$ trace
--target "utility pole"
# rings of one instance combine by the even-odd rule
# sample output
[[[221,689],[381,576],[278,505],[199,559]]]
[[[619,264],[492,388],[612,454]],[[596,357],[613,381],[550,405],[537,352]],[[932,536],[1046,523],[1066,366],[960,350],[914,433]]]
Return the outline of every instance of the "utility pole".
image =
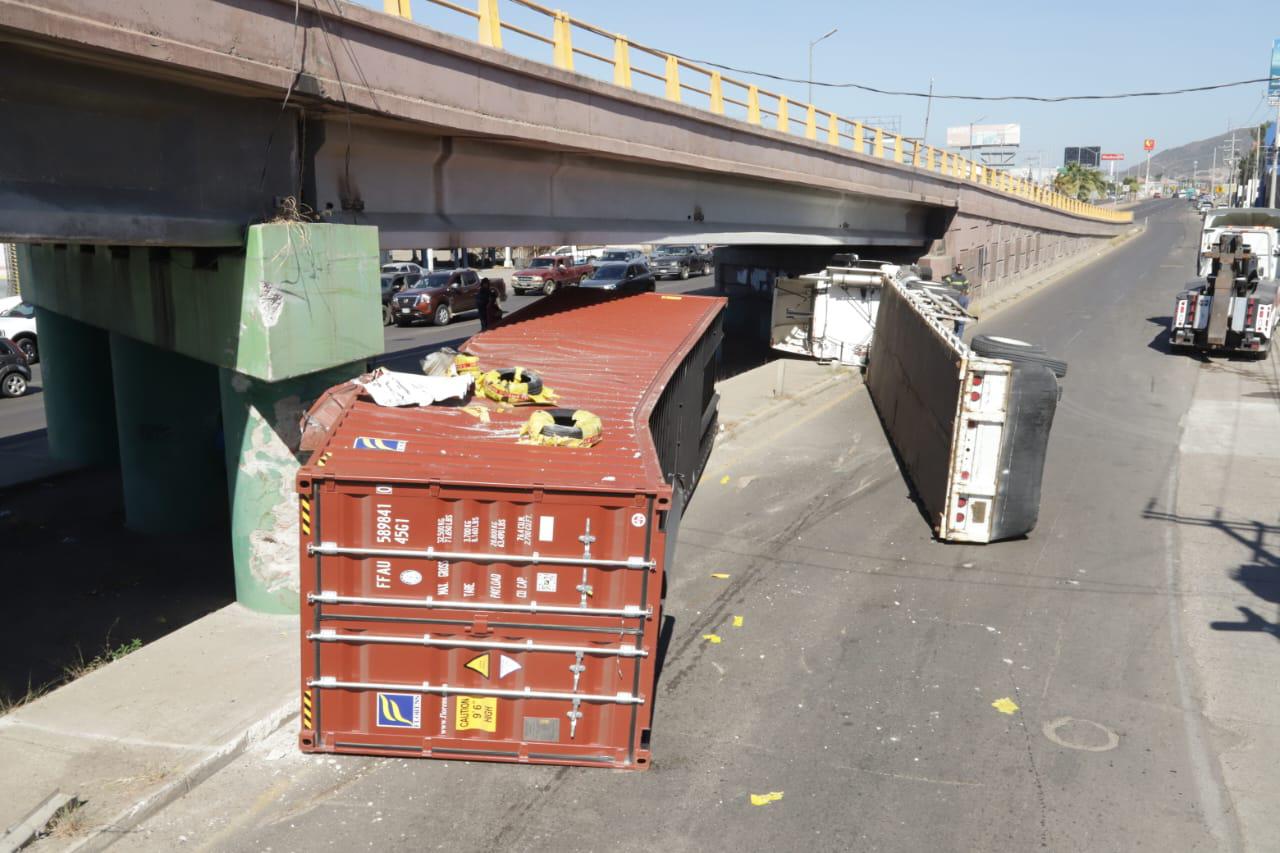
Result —
[[[1253,170],[1251,177],[1251,182],[1256,181],[1258,185],[1253,191],[1249,200],[1249,207],[1255,207],[1261,194],[1261,161],[1262,149],[1264,141],[1263,125],[1259,125],[1256,130],[1255,153],[1255,160]]]
[[[1280,172],[1280,98],[1277,98],[1277,116],[1276,123],[1273,127],[1273,148],[1272,167],[1270,179],[1269,207],[1274,209],[1277,205],[1277,172]]]
[[[922,137],[922,141],[924,145],[928,146],[927,137],[931,111],[932,95],[934,83],[934,78],[930,77],[928,95],[924,125],[924,131]]]

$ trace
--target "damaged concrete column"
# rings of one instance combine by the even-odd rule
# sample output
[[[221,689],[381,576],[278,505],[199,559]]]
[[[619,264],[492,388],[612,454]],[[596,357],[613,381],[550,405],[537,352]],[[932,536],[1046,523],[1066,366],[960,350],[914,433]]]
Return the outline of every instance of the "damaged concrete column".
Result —
[[[295,379],[268,383],[225,368],[220,371],[220,385],[225,441],[227,486],[230,500],[232,549],[234,554],[237,601],[255,610],[276,613],[298,611],[298,554],[299,514],[294,481],[298,468],[299,420],[322,391],[364,371],[363,361]]]
[[[377,228],[281,221],[249,227],[244,249],[32,245],[29,299],[39,308],[77,321],[70,328],[78,339],[111,333],[109,373],[114,375],[123,472],[130,522],[147,530],[170,531],[191,508],[230,500],[237,585],[243,604],[263,610],[295,609],[298,575],[293,480],[298,415],[322,389],[362,371],[365,360],[383,352]],[[190,475],[182,492],[178,479],[190,453],[205,459],[211,422],[222,424],[225,454],[214,439],[214,457],[228,468],[210,479],[205,467]],[[71,378],[73,393],[82,392],[81,376]]]

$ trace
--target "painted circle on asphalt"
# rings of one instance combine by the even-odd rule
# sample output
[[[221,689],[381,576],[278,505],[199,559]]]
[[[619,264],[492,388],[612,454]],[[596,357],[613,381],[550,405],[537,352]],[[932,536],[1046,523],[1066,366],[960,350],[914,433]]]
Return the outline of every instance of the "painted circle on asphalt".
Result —
[[[400,573],[399,577],[402,583],[413,586],[421,583],[422,579],[421,573],[415,570],[405,570]]]
[[[1093,721],[1064,716],[1044,723],[1042,728],[1045,736],[1054,743],[1070,749],[1095,752],[1109,751],[1117,747],[1120,739],[1118,734],[1104,725]]]
[[[643,513],[637,512],[632,515],[631,520],[632,526],[639,528],[645,526],[646,518]]]

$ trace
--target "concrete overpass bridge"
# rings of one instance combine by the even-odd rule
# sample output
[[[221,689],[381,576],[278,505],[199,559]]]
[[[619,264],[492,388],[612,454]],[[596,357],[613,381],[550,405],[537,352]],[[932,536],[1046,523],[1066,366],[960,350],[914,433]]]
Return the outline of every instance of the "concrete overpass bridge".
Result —
[[[870,247],[944,264],[959,258],[980,282],[1037,266],[1119,233],[1129,215],[1087,205],[919,142],[775,94],[524,0],[428,0],[476,36],[449,35],[408,20],[408,0],[387,0],[392,15],[337,0],[0,0],[0,66],[7,129],[0,137],[0,239],[27,244],[19,262],[25,294],[38,306],[51,448],[66,460],[121,462],[130,524],[171,533],[198,519],[191,496],[213,507],[228,476],[241,600],[266,609],[289,609],[297,513],[290,486],[297,414],[318,389],[383,347],[374,288],[379,248],[696,240],[726,245],[736,262],[817,267],[836,249]],[[512,39],[546,52],[550,64],[512,52]],[[295,206],[315,216],[278,216]],[[208,464],[180,466],[203,454]]]

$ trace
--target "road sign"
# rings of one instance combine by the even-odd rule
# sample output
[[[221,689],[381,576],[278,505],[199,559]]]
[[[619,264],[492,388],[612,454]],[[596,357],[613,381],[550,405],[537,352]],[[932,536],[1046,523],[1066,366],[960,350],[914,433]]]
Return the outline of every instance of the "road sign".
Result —
[[[1268,94],[1269,102],[1274,106],[1280,105],[1280,38],[1276,38],[1273,43],[1273,48],[1271,56],[1271,62],[1270,77],[1268,89]]]
[[[1102,161],[1121,161],[1125,159],[1124,153],[1104,153],[1100,155]]]
[[[1151,138],[1144,139],[1143,147],[1145,151],[1149,152],[1153,150],[1156,146],[1156,139]]]

